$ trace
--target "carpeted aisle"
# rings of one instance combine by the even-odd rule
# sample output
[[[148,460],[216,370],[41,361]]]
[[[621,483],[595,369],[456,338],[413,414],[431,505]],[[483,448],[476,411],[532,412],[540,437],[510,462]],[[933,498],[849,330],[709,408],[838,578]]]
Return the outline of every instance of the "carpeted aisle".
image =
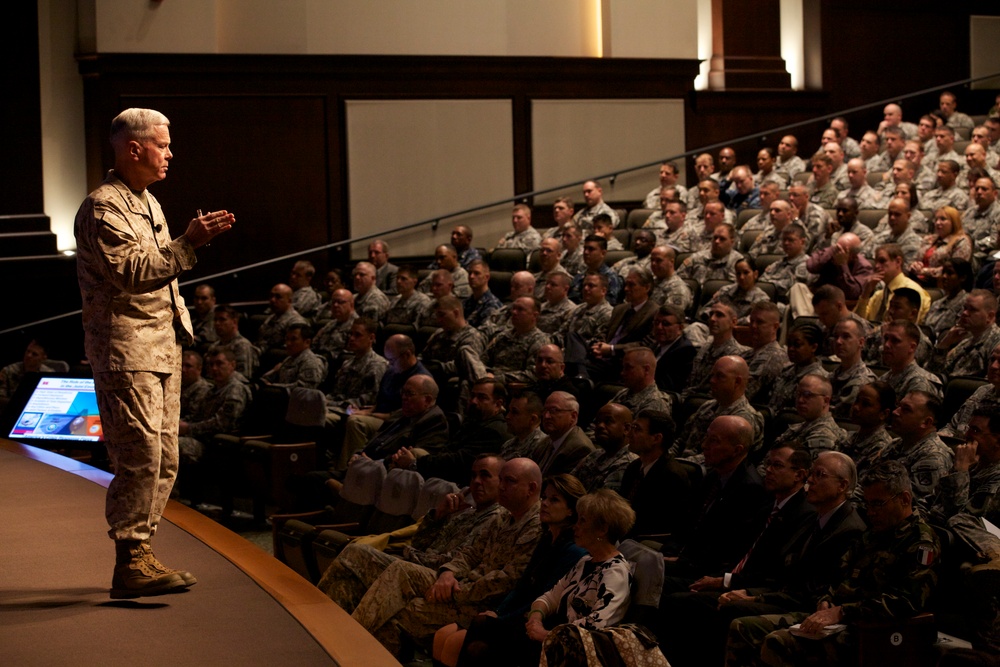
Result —
[[[157,554],[166,564],[191,570],[200,582],[185,593],[127,601],[112,601],[107,597],[115,552],[102,515],[107,474],[50,453],[4,441],[0,448],[0,661],[7,665],[257,665],[389,665],[397,663],[348,616],[313,587],[259,549],[193,511],[172,503],[154,541]]]

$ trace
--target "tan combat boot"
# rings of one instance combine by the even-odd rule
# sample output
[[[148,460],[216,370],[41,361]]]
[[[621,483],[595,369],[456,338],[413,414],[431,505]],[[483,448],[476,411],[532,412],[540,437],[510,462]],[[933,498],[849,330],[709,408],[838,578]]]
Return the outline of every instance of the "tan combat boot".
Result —
[[[177,573],[168,572],[150,561],[140,540],[121,540],[115,542],[116,552],[116,561],[110,593],[111,599],[130,599],[145,596],[151,596],[174,592],[187,587],[183,578]]]
[[[147,560],[156,568],[165,572],[180,575],[184,581],[186,586],[190,586],[197,583],[197,579],[194,575],[187,571],[170,568],[162,564],[155,555],[152,550],[150,540],[143,540],[141,544]]]

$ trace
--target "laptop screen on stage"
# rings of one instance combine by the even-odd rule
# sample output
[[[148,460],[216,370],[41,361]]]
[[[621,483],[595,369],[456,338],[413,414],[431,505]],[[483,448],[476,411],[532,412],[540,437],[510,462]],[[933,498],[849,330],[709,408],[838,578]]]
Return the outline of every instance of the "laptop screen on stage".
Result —
[[[10,439],[19,441],[32,440],[92,442],[103,441],[101,422],[92,378],[70,377],[63,375],[39,375],[33,387],[20,387],[17,393],[23,397],[23,405],[9,405],[7,409],[20,410],[9,415],[18,414],[7,435]]]

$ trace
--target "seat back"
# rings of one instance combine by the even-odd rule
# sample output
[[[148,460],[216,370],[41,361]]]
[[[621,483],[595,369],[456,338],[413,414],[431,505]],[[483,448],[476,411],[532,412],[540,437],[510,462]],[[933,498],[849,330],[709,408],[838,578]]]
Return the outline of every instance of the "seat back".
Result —
[[[748,221],[762,212],[762,209],[742,209],[737,215],[735,226],[737,230],[738,230]]]
[[[701,305],[707,304],[718,290],[727,285],[732,284],[730,280],[708,279],[702,286],[700,296],[700,301]]]
[[[636,254],[629,250],[617,250],[613,251],[608,251],[605,258],[605,264],[610,267],[619,261],[627,258],[634,257]]]
[[[882,218],[887,215],[887,209],[863,209],[858,212],[858,221],[871,229],[874,229]]]
[[[493,271],[492,268],[490,274],[489,289],[500,301],[504,301],[510,296],[510,285],[513,273],[509,271]]]
[[[642,208],[638,208],[630,211],[627,217],[625,227],[628,229],[640,229],[646,221],[655,211],[654,209]]]
[[[760,254],[755,260],[755,265],[758,272],[763,273],[768,266],[784,258],[784,254]]]
[[[515,272],[524,270],[526,266],[526,258],[524,250],[519,248],[499,248],[490,253],[488,263],[491,270]]]
[[[340,494],[342,499],[363,506],[375,504],[381,492],[382,485],[387,475],[386,469],[382,462],[360,457],[348,466],[343,487]]]

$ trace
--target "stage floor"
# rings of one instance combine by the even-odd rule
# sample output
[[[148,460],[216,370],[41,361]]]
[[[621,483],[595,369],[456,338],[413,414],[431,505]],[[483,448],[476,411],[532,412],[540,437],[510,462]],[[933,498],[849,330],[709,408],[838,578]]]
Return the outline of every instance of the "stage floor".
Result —
[[[311,584],[254,545],[185,506],[171,501],[155,539],[156,553],[166,564],[191,570],[200,582],[184,593],[127,601],[111,601],[108,596],[115,551],[104,520],[105,488],[110,476],[89,466],[43,450],[0,439],[0,659],[7,665],[237,665],[399,665],[375,640]]]

